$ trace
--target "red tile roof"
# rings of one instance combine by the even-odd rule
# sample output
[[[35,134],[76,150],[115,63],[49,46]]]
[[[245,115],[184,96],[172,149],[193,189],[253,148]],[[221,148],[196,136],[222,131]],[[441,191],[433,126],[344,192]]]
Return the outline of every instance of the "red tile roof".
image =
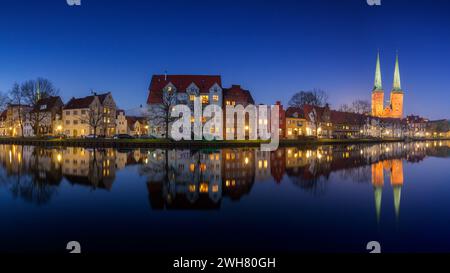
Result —
[[[366,119],[366,115],[362,114],[346,112],[344,112],[332,110],[330,114],[330,118],[332,123],[335,124],[343,124],[356,125],[360,125],[364,123]]]
[[[147,102],[148,104],[155,103],[161,103],[163,90],[166,86],[170,83],[175,86],[178,92],[186,92],[186,89],[193,83],[200,89],[200,93],[207,93],[214,84],[218,84],[222,88],[221,76],[215,75],[153,75],[149,88],[149,93]]]
[[[90,95],[92,96],[89,96],[81,98],[74,98],[74,97],[65,105],[64,109],[80,109],[89,108],[91,104],[95,98],[95,95]],[[108,92],[109,93],[99,94],[96,95],[99,99],[102,104],[105,99],[110,93]]]

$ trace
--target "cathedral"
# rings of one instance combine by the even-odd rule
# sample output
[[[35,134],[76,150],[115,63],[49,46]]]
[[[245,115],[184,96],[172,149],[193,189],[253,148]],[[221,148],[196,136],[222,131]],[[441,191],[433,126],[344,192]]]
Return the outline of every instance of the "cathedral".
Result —
[[[390,94],[390,98],[386,107],[384,105],[384,91],[382,85],[382,81],[380,63],[380,56],[378,52],[377,58],[374,87],[372,93],[371,106],[372,104],[372,115],[376,117],[391,118],[403,118],[403,104],[404,94],[401,88],[400,75],[399,67],[398,54],[397,54],[396,58],[394,75],[393,88]]]

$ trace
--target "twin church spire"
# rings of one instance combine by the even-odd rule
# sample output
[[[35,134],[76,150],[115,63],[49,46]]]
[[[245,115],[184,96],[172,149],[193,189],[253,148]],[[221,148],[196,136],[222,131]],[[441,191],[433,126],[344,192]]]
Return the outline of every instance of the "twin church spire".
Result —
[[[373,91],[383,91],[382,82],[381,68],[380,61],[380,54],[378,51],[377,57],[375,74],[375,78]],[[392,91],[401,92],[402,92],[401,86],[400,73],[398,52],[396,56],[394,75],[393,86],[393,87]]]
[[[403,117],[403,99],[404,95],[401,86],[399,63],[398,53],[396,56],[393,84],[392,90],[389,99],[387,107],[385,107],[384,102],[384,92],[382,84],[382,80],[380,60],[380,55],[378,51],[377,57],[375,73],[374,87],[372,91],[372,115],[378,117],[401,118]]]

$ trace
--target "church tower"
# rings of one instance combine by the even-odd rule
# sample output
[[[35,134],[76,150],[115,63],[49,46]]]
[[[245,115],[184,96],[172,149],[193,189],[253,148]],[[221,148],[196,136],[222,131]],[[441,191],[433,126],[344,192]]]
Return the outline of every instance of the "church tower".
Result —
[[[401,88],[399,65],[398,55],[397,53],[396,59],[394,75],[393,88],[391,92],[390,98],[391,108],[392,108],[391,117],[396,118],[402,118],[403,116],[403,104],[404,94]]]
[[[383,115],[384,105],[384,91],[382,87],[381,69],[380,66],[380,55],[378,51],[377,58],[375,76],[374,87],[372,93],[372,99],[371,103],[372,107],[372,115],[377,117],[381,117]]]

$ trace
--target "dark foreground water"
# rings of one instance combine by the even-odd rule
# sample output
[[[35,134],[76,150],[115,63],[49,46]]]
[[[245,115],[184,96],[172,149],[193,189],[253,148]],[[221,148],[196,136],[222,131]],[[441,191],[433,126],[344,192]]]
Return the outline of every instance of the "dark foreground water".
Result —
[[[239,253],[334,252],[366,252],[366,243],[375,240],[381,242],[383,252],[423,252],[450,251],[450,141],[415,143],[394,143],[370,145],[326,146],[315,148],[284,148],[272,153],[249,149],[195,150],[124,150],[104,149],[94,150],[78,148],[50,149],[40,147],[0,145],[0,252],[14,252],[65,251],[67,242],[76,240],[81,243],[83,252],[97,252],[212,253],[216,252]]]

